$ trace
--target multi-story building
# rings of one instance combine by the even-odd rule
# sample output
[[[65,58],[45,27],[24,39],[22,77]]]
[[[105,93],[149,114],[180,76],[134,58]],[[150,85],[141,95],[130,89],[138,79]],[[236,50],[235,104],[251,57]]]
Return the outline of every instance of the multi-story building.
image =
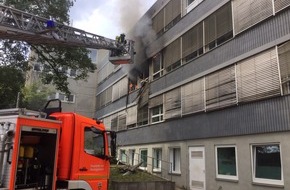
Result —
[[[89,73],[87,80],[76,80],[74,79],[78,71],[70,69],[64,68],[58,68],[67,74],[68,78],[68,83],[69,83],[68,87],[71,93],[68,97],[64,92],[56,91],[53,85],[47,85],[51,90],[52,94],[47,98],[52,99],[60,99],[62,103],[62,110],[68,112],[75,112],[82,115],[93,118],[95,114],[96,108],[95,102],[96,96],[97,78],[96,73]],[[36,61],[32,61],[30,63],[33,67],[33,69],[27,73],[27,77],[26,84],[32,84],[40,81],[40,76],[41,72],[45,69],[45,66],[41,64]],[[92,63],[97,64],[99,57],[102,57],[97,50],[90,49],[91,53],[89,55],[92,61]],[[35,52],[30,52],[33,54]]]
[[[97,117],[103,119],[107,127],[118,131],[118,149],[121,160],[134,164],[143,161],[140,168],[175,181],[178,186],[193,190],[235,190],[290,189],[290,150],[288,146],[290,137],[290,1],[286,0],[158,0],[139,22],[151,18],[155,39],[146,44],[146,59],[137,59],[136,66],[141,62],[148,70],[148,80],[144,80],[135,90],[131,89],[132,79],[126,70],[129,66],[114,66],[105,60],[99,70],[99,80],[97,96]]]

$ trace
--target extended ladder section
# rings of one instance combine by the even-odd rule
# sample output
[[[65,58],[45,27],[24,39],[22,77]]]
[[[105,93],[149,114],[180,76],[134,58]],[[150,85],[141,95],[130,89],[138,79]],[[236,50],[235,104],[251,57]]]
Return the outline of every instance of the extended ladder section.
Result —
[[[125,43],[120,43],[114,40],[90,33],[84,31],[76,28],[71,27],[61,23],[56,22],[50,19],[43,18],[12,8],[0,5],[0,39],[8,39],[21,41],[25,41],[31,44],[40,45],[40,44],[45,45],[70,46],[81,47],[96,49],[105,49],[111,51],[109,60],[114,64],[133,63],[134,55],[134,42],[130,40]]]

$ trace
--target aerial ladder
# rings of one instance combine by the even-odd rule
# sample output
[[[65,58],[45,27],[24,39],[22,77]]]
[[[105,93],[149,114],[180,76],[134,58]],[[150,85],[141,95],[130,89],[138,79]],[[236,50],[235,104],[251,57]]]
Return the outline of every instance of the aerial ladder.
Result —
[[[40,45],[72,46],[89,48],[96,49],[104,49],[110,51],[109,60],[111,63],[116,65],[123,64],[134,63],[134,41],[130,40],[114,40],[98,35],[87,32],[67,25],[62,23],[57,22],[52,19],[49,19],[37,16],[9,7],[0,4],[0,39],[8,39],[20,41],[24,41],[31,44]]]

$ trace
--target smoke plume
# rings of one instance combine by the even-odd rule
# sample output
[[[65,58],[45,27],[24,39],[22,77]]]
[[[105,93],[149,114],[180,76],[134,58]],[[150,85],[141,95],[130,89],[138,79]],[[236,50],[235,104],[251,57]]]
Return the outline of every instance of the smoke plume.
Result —
[[[127,65],[123,66],[124,72],[128,73],[131,80],[136,82],[136,77],[140,76],[147,77],[149,74],[147,61],[148,57],[146,50],[148,45],[154,40],[156,39],[156,35],[152,28],[152,19],[145,15],[144,16],[141,10],[142,6],[142,0],[123,0],[119,8],[120,12],[120,22],[122,29],[126,35],[127,39],[131,39],[135,41],[135,62],[131,65]]]

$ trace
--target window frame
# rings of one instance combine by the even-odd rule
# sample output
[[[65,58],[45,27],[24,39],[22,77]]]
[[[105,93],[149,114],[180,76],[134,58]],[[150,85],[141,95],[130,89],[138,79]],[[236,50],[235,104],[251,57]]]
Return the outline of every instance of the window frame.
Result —
[[[164,70],[162,57],[162,53],[157,53],[152,59],[152,80],[155,80],[163,76],[164,74]],[[158,70],[155,71],[155,64],[158,64],[159,66]]]
[[[161,105],[159,105],[155,107],[151,108],[150,107],[151,117],[151,124],[159,123],[164,121],[164,113],[163,104]],[[155,114],[154,116],[154,110],[157,110],[158,108],[158,114]],[[153,121],[156,117],[158,120],[159,121]]]
[[[106,150],[105,143],[106,145],[105,139],[104,132],[94,127],[91,127],[86,126],[84,129],[83,138],[83,150],[86,154],[99,158],[104,158],[106,154]],[[102,136],[102,144],[100,148],[99,147],[95,147],[96,143],[94,141],[92,142],[89,140],[92,138],[94,140],[96,134],[98,134],[101,138]],[[97,133],[92,130],[92,128],[93,128],[98,131]],[[101,153],[95,151],[97,150],[101,152]],[[91,147],[92,146],[94,147]]]
[[[190,3],[188,2],[191,1],[191,0],[186,0],[186,13],[188,13],[200,4],[203,0],[192,0],[193,1]]]
[[[169,161],[170,165],[169,166],[169,170],[170,174],[181,174],[181,148],[179,147],[170,147],[169,150]],[[177,149],[179,150],[179,158],[177,157],[176,159],[176,154],[174,150],[178,150]],[[176,167],[177,165],[177,169]]]
[[[126,150],[124,149],[120,149],[120,157],[119,158],[121,162],[127,163],[127,157]],[[123,158],[124,158],[124,159],[123,160]]]
[[[216,168],[216,178],[221,179],[234,180],[238,180],[239,176],[238,175],[238,163],[237,146],[235,145],[216,145],[215,148],[215,159],[216,165],[215,170]],[[219,174],[219,172],[218,167],[219,169],[218,160],[218,149],[220,148],[234,148],[235,150],[235,160],[236,174],[235,176],[231,175],[229,175]]]
[[[147,170],[148,164],[148,149],[144,148],[143,148],[138,151],[140,152],[139,159],[139,164],[142,160],[142,155],[143,157],[142,152],[145,151],[146,151],[146,161],[139,166],[139,168],[143,170]]]
[[[57,92],[55,96],[56,99],[60,99],[62,103],[63,102],[68,103],[73,103],[71,104],[75,103],[76,96],[74,95],[76,94],[70,94],[70,96],[73,96],[73,100],[71,101],[69,101],[69,99],[66,94],[58,92]],[[63,96],[64,98],[63,99],[59,97]]]
[[[152,171],[155,172],[161,172],[162,170],[162,148],[153,148],[153,152],[152,165]],[[157,152],[159,152],[158,155],[160,157],[156,158],[157,156],[157,155]]]
[[[251,170],[252,175],[252,179],[253,183],[261,184],[274,185],[283,186],[284,184],[283,166],[282,153],[281,144],[279,143],[263,143],[259,144],[252,144],[250,145],[251,151],[251,166],[252,172]],[[275,146],[275,145],[279,146],[280,153],[281,175],[281,180],[269,179],[263,178],[259,178],[255,177],[256,173],[256,152],[254,148],[258,147],[259,146]]]

